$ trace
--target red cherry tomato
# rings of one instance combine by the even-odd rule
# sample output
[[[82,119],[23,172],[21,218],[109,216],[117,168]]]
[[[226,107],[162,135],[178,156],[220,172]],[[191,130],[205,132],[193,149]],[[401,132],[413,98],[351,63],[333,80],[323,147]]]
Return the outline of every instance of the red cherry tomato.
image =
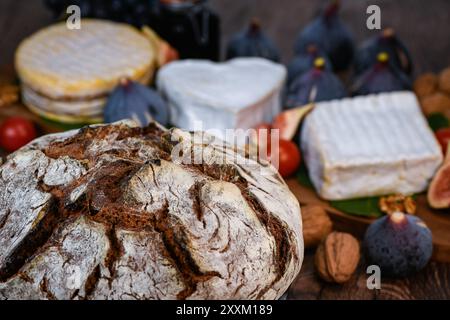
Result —
[[[442,148],[444,155],[447,153],[448,143],[449,145],[450,139],[450,128],[442,128],[444,129],[440,129],[435,132],[436,137]]]
[[[11,117],[6,120],[0,127],[0,146],[9,152],[15,151],[25,145],[37,137],[36,130],[34,124],[29,120],[19,117]]]
[[[301,161],[301,154],[299,149],[296,144],[290,141],[286,140],[279,140],[279,149],[278,156],[279,158],[278,162],[279,166],[278,170],[282,177],[286,178],[290,176],[296,172],[300,165]],[[272,155],[271,156],[272,163],[276,163],[273,157],[278,155]]]

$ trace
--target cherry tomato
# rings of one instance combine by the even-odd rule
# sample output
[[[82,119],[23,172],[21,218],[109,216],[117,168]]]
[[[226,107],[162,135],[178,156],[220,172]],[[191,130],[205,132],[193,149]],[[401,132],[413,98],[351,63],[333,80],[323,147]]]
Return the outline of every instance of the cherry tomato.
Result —
[[[436,137],[442,148],[444,155],[447,153],[448,143],[449,145],[450,139],[450,128],[442,128],[444,129],[440,129],[435,132]]]
[[[290,176],[296,172],[300,165],[301,161],[301,154],[299,149],[296,144],[291,141],[285,140],[279,140],[278,164],[279,168],[278,169],[282,177],[286,178]],[[273,157],[278,155],[271,155],[271,159],[273,164],[275,164],[275,161]]]
[[[34,124],[29,120],[19,117],[11,117],[6,120],[0,127],[0,146],[9,152],[15,151],[25,145],[37,137],[36,130]]]

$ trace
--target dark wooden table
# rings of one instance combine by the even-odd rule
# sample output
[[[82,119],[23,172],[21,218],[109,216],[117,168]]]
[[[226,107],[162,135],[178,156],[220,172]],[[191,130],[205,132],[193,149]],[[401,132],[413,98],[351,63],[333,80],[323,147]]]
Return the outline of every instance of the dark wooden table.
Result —
[[[365,264],[362,260],[357,271],[350,281],[342,285],[333,284],[329,284],[319,279],[315,272],[314,263],[314,250],[305,252],[305,259],[300,274],[294,282],[289,292],[288,299],[297,300],[352,300],[397,299],[408,300],[419,299],[423,300],[430,299],[450,299],[450,264],[431,262],[425,269],[413,276],[403,279],[385,279],[381,276],[381,290],[369,290],[367,287],[367,280],[368,276],[365,270]]]

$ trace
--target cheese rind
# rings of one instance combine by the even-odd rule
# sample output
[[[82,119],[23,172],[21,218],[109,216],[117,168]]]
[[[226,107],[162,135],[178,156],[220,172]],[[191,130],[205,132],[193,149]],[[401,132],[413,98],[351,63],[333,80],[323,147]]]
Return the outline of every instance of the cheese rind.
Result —
[[[167,99],[171,113],[171,122],[178,127],[188,130],[207,130],[214,129],[222,132],[227,129],[249,129],[262,122],[269,122],[281,111],[281,90],[287,74],[285,67],[267,60],[259,58],[237,58],[224,63],[215,63],[204,60],[188,60],[172,62],[161,69],[158,74],[157,83],[158,88]],[[197,128],[200,121],[203,128]]]
[[[16,69],[21,80],[34,90],[52,99],[71,98],[84,98],[108,93],[112,91],[122,77],[127,77],[136,81],[145,78],[151,78],[154,70],[156,55],[149,40],[138,30],[129,25],[94,19],[82,19],[81,30],[69,30],[65,23],[60,23],[44,28],[23,41],[17,50],[15,59]]]
[[[317,191],[323,199],[339,200],[398,193],[407,195],[425,191],[430,180],[444,159],[439,145],[421,112],[415,95],[410,92],[394,92],[319,103],[305,121],[301,136],[301,145],[308,168],[310,177]]]

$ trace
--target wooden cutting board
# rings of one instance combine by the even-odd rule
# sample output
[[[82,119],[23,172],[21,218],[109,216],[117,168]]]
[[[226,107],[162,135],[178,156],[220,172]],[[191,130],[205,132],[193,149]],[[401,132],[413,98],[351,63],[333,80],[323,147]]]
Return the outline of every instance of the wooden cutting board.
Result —
[[[286,181],[291,190],[298,199],[301,205],[314,204],[322,206],[333,220],[334,226],[337,230],[348,232],[362,238],[368,226],[376,219],[355,216],[347,214],[334,208],[326,201],[319,198],[315,191],[307,187],[301,185],[296,178],[291,178]],[[433,251],[433,260],[441,262],[446,262],[450,263],[450,210],[442,211],[434,210],[429,207],[425,195],[419,195],[416,200],[417,202],[417,216],[424,220],[427,225],[432,231],[434,248]]]

